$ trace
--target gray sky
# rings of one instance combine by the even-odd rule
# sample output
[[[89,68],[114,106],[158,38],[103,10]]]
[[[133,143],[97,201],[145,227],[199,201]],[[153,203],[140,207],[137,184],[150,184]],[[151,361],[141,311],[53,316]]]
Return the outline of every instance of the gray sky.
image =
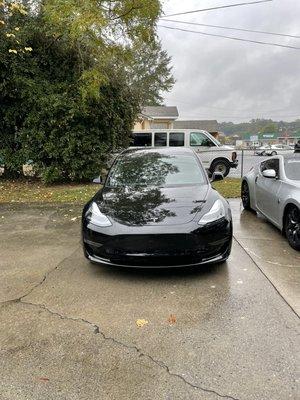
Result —
[[[220,121],[246,122],[252,118],[269,118],[290,121],[300,117],[300,50],[296,50],[236,41],[220,38],[208,37],[197,34],[157,28],[164,47],[172,58],[173,70],[176,82],[172,91],[165,95],[165,104],[178,106],[181,119],[216,119]],[[289,34],[300,36],[300,0],[273,0],[273,2],[224,9],[172,17],[172,19],[241,28]],[[197,26],[161,22],[159,24],[212,33],[283,44],[300,47],[300,39],[295,39]],[[165,15],[197,9],[244,2],[247,0],[164,0]]]

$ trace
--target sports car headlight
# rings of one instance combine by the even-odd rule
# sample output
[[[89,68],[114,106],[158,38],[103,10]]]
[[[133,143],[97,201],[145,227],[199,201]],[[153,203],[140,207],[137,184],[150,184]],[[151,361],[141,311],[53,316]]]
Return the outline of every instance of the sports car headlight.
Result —
[[[209,223],[214,222],[225,217],[226,211],[225,213],[225,208],[221,200],[217,199],[211,208],[207,213],[202,216],[198,223],[199,225],[203,226]]]
[[[112,224],[108,218],[104,214],[103,215],[99,209],[98,205],[94,202],[92,202],[88,210],[87,211],[86,216],[90,223],[100,227],[107,227],[112,225]]]

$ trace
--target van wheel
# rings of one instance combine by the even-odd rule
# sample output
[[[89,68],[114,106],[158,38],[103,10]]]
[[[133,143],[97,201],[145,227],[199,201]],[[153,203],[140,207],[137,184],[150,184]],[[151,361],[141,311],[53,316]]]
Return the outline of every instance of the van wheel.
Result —
[[[215,160],[211,165],[210,169],[211,173],[217,172],[221,172],[225,178],[229,173],[230,171],[230,166],[228,162],[225,160]]]

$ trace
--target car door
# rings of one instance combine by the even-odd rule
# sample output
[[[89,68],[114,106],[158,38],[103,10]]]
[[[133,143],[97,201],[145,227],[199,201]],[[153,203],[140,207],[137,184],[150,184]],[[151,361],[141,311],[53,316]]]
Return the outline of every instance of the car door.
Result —
[[[216,146],[216,144],[207,136],[206,136],[204,132],[198,131],[191,131],[189,135],[189,140],[188,145],[195,150],[202,162],[205,168],[209,168],[211,163],[212,153],[212,148]]]
[[[272,158],[261,163],[259,168],[258,173],[255,179],[255,186],[257,209],[265,215],[269,219],[274,223],[277,224],[280,222],[278,220],[280,200],[278,196],[281,188],[282,182],[280,179],[280,162],[279,158]],[[262,172],[269,169],[275,169],[277,178],[267,178],[263,176]]]

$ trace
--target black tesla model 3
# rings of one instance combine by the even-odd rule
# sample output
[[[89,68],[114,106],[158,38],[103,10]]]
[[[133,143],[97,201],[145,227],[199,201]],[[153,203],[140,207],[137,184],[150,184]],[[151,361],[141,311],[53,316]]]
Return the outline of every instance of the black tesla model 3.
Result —
[[[230,255],[232,239],[232,220],[230,208],[226,200],[211,186],[206,173],[197,155],[191,149],[171,148],[145,148],[126,150],[119,155],[110,170],[103,187],[84,207],[82,218],[82,231],[84,254],[90,261],[115,266],[138,267],[173,267],[190,266],[225,261]],[[219,172],[214,175],[215,180],[223,178]]]

